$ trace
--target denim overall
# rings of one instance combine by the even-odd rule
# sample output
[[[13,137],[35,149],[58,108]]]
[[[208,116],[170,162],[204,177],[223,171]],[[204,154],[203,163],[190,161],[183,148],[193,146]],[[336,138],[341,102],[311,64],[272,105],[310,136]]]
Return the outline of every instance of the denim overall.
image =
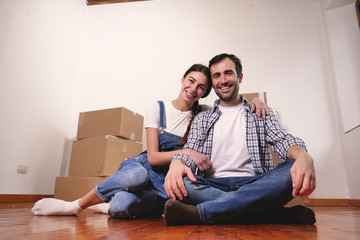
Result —
[[[121,163],[118,171],[95,187],[95,193],[102,201],[110,203],[109,208],[109,213],[112,217],[124,219],[151,217],[158,217],[163,214],[164,204],[168,197],[164,189],[164,181],[168,170],[168,166],[164,167],[151,167],[147,160],[147,150],[134,157],[127,159]],[[160,108],[160,129],[158,138],[159,142],[159,151],[163,152],[181,149],[178,145],[182,137],[161,130],[166,126],[165,119],[165,110],[163,101],[158,101]]]

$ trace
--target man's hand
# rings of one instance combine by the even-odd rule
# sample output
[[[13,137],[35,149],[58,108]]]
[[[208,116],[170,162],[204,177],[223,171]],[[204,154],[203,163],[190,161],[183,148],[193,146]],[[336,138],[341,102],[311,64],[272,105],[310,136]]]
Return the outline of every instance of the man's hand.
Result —
[[[177,196],[181,201],[183,198],[183,196],[187,197],[187,193],[183,180],[183,178],[186,174],[191,181],[195,182],[196,180],[190,168],[186,166],[186,165],[182,159],[175,159],[170,165],[169,170],[165,178],[164,188],[167,194],[167,196],[173,198],[175,201]]]
[[[315,171],[313,164],[313,160],[311,156],[304,150],[297,153],[296,159],[293,165],[290,170],[292,178],[293,186],[293,191],[292,193],[293,197],[298,195],[303,196],[307,196],[311,194],[315,190],[316,186],[316,182]],[[292,146],[292,148],[296,146]]]
[[[255,109],[257,114],[257,115],[259,119],[263,118],[264,120],[266,116],[267,115],[269,114],[268,107],[259,97],[254,97],[256,98],[253,98],[251,106],[251,112],[255,112]]]
[[[207,156],[196,151],[191,149],[184,149],[186,153],[185,154],[189,156],[195,163],[200,171],[205,171],[211,168],[212,167],[212,163]]]

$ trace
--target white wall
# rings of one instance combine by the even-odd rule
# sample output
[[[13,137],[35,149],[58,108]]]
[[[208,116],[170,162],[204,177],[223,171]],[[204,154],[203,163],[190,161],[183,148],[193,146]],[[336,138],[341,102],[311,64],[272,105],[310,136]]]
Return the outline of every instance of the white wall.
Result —
[[[242,59],[244,67],[244,78],[241,88],[241,92],[267,91],[270,105],[280,112],[285,127],[294,134],[304,139],[315,161],[318,188],[311,197],[318,198],[349,198],[349,192],[346,173],[344,143],[341,135],[339,113],[333,106],[339,100],[332,98],[334,87],[328,79],[333,76],[329,46],[320,0],[295,1],[277,0],[238,1],[234,0],[158,0],[87,7],[79,0],[59,4],[71,10],[72,24],[59,23],[62,35],[47,41],[48,48],[25,54],[26,58],[34,58],[31,62],[10,63],[0,55],[0,68],[12,67],[1,80],[1,116],[5,115],[8,109],[15,109],[11,117],[1,120],[2,136],[1,142],[7,142],[7,146],[1,149],[1,164],[7,167],[1,169],[1,178],[12,181],[12,185],[1,183],[0,193],[53,193],[54,179],[64,171],[69,152],[69,141],[76,136],[77,112],[111,107],[124,106],[144,115],[148,104],[158,99],[174,99],[178,93],[181,76],[190,65],[196,62],[207,64],[208,60],[216,54],[223,52],[234,53]],[[56,34],[56,29],[50,27],[55,20],[40,23],[34,19],[28,19],[23,15],[17,16],[0,14],[0,20],[8,22],[6,26],[0,25],[0,33],[17,30],[8,35],[8,47],[0,47],[6,58],[10,58],[14,49],[22,48],[26,52],[38,46],[36,38]],[[17,40],[19,33],[31,27],[38,31],[30,41]],[[4,101],[13,102],[19,88],[25,84],[28,90],[16,99],[18,108],[10,108]],[[16,175],[16,167],[18,163],[30,165],[28,175]],[[14,123],[30,112],[34,120],[23,126]],[[24,8],[9,1],[4,5],[0,0],[0,9],[12,7],[18,10]],[[46,71],[36,71],[32,74],[26,74],[27,69],[33,70],[40,61]],[[48,6],[45,15],[60,17],[60,12]],[[26,4],[40,12],[43,6]],[[213,93],[205,102],[211,104],[215,98]],[[17,28],[15,23],[10,23],[9,19],[25,25]],[[53,49],[51,45],[60,45],[62,49]],[[23,187],[24,177],[29,186]],[[3,91],[3,84],[9,89]],[[55,51],[54,56],[48,52]],[[15,147],[20,149],[13,153]],[[20,74],[15,68],[21,69]],[[34,107],[38,112],[31,111]],[[48,124],[55,127],[47,128]]]
[[[327,26],[328,30],[331,49],[334,65],[334,70],[336,82],[336,88],[339,96],[339,100],[344,131],[348,131],[360,125],[360,83],[359,79],[360,73],[359,62],[360,64],[360,33],[355,8],[355,0],[354,3],[348,4],[344,6],[328,10],[326,13]]]
[[[79,63],[79,57],[81,52],[82,34],[86,9],[86,4],[82,1],[64,0],[60,1],[54,0],[0,0],[0,7],[0,139],[0,194],[30,194],[53,193],[55,177],[59,175],[59,170],[65,156],[64,152],[66,139],[73,138],[72,127],[75,120],[73,114]],[[29,167],[27,175],[17,173],[17,165],[24,165]]]
[[[358,171],[360,168],[360,163],[357,151],[360,140],[360,84],[359,80],[360,72],[359,66],[360,62],[360,32],[355,9],[355,0],[351,2],[344,0],[343,4],[333,8],[329,5],[325,13],[327,30],[329,34],[330,52],[332,56],[332,65],[333,77],[332,82],[335,90],[332,95],[339,100],[335,106],[337,110],[341,124],[339,127],[343,144],[345,166],[348,183],[350,198],[356,199],[360,199],[360,189],[358,185],[360,182],[360,178]]]

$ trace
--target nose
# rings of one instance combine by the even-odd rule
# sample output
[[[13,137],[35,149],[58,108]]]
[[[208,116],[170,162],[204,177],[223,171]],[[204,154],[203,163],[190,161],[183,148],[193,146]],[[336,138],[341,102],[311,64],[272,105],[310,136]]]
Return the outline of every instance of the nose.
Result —
[[[219,79],[220,84],[224,84],[228,81],[227,80],[224,75],[220,75],[219,78]]]
[[[195,91],[196,89],[196,83],[192,83],[192,85],[191,83],[189,87],[191,91]]]
[[[193,94],[195,93],[197,88],[196,84],[192,84],[194,85],[191,85],[190,89]]]

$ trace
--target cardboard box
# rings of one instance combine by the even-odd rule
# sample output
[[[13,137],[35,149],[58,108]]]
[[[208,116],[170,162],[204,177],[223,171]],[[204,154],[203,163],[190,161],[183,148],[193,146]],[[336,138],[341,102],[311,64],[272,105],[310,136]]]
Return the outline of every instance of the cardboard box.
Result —
[[[67,201],[72,201],[78,199],[82,197],[95,187],[98,184],[108,178],[100,177],[57,177],[56,180],[55,187],[54,198],[61,199]]]
[[[251,103],[254,97],[258,97],[267,104],[267,93],[265,92],[261,92],[257,93],[250,93],[240,94],[245,97],[248,102]]]
[[[120,163],[127,158],[135,156],[142,151],[142,144],[134,141],[117,137],[106,135],[108,136],[102,136],[73,141],[72,151],[69,170],[69,176],[84,176],[88,177],[95,176],[109,176],[118,170]]]
[[[142,141],[143,127],[144,117],[123,107],[119,107],[121,108],[116,108],[85,112],[81,112],[79,115],[77,138],[79,140],[81,139],[94,137],[98,136],[109,135],[121,137],[141,142]]]

